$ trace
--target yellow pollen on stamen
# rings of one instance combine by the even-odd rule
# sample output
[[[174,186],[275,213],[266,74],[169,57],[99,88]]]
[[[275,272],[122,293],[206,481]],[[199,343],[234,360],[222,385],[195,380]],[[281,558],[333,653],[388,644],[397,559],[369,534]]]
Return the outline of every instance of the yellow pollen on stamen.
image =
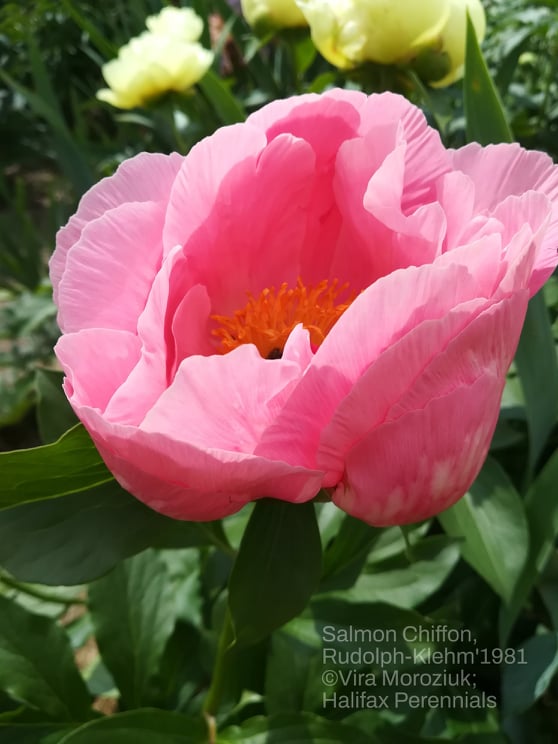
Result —
[[[296,288],[289,288],[287,283],[282,283],[277,291],[275,287],[265,288],[257,298],[249,293],[246,305],[231,316],[214,315],[210,317],[220,325],[211,332],[221,341],[221,353],[227,353],[242,344],[253,343],[257,348],[263,358],[280,358],[289,335],[296,325],[301,324],[309,331],[312,348],[318,347],[336,322],[354,300],[356,293],[349,297],[347,301],[336,304],[337,297],[347,289],[347,284],[340,286],[336,278],[330,283],[325,279],[313,287],[306,287],[299,277]]]

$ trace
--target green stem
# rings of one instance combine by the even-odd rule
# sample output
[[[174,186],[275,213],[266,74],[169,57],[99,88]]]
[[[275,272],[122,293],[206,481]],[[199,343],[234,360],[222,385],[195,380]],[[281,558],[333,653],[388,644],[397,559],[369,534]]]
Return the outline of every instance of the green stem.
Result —
[[[410,531],[408,525],[401,525],[400,527],[405,543],[405,554],[409,562],[413,563],[415,559],[412,546],[410,541],[409,534]]]
[[[220,538],[213,530],[201,521],[200,523],[196,523],[197,527],[208,537],[213,545],[227,555],[233,558],[236,558],[237,552],[228,542],[225,536],[225,539]]]
[[[69,606],[78,604],[87,605],[87,601],[80,598],[69,598],[43,591],[22,583],[4,574],[0,574],[0,582],[9,587],[14,589],[19,592],[47,602]]]
[[[209,744],[214,744],[216,735],[216,727],[215,716],[218,710],[225,687],[227,666],[228,665],[230,648],[234,640],[234,631],[229,608],[227,607],[217,649],[217,656],[215,664],[211,684],[202,709],[208,725],[208,735]]]

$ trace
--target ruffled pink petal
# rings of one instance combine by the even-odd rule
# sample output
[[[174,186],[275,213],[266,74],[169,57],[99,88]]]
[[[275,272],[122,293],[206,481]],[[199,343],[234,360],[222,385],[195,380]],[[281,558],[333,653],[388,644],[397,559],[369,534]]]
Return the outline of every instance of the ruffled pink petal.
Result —
[[[292,361],[263,359],[252,344],[240,346],[226,355],[188,357],[181,364],[171,384],[148,413],[141,425],[143,432],[160,433],[178,441],[184,441],[201,448],[217,448],[233,452],[252,453],[265,429],[275,419],[301,375],[301,368]]]
[[[201,143],[192,151],[175,182],[165,228],[165,241],[168,248],[176,244],[184,245],[184,253],[188,260],[188,270],[193,282],[204,284],[211,300],[213,313],[228,315],[246,304],[249,292],[257,295],[266,287],[280,285],[284,280],[295,286],[300,269],[300,255],[306,235],[307,221],[311,216],[309,201],[315,178],[315,158],[311,147],[306,143],[289,135],[279,137],[266,146],[263,133],[254,127],[236,128],[222,130],[214,143],[213,137]],[[182,299],[177,296],[171,307]]]
[[[102,215],[106,211],[127,202],[166,201],[173,181],[184,158],[175,152],[169,155],[142,153],[121,164],[113,176],[101,180],[82,197],[76,213],[72,216],[66,226],[62,227],[57,234],[57,247],[50,261],[50,275],[53,286],[54,299],[57,303],[59,283],[65,270],[67,253],[77,240],[86,224]]]
[[[55,352],[66,374],[65,389],[67,395],[74,407],[89,406],[103,413],[113,394],[127,377],[140,355],[140,342],[136,336],[128,332],[110,329],[86,329],[76,333],[62,335],[55,347]],[[103,363],[99,365],[99,359],[103,359]]]
[[[422,111],[411,104],[402,96],[392,93],[372,94],[360,110],[361,118],[360,134],[372,133],[376,130],[386,126],[400,126],[402,131],[401,140],[407,144],[402,207],[405,214],[414,212],[421,205],[435,201],[437,179],[452,168],[451,156],[443,146],[438,132],[429,125]]]
[[[343,475],[345,454],[372,429],[382,424],[396,405],[421,382],[421,377],[434,359],[447,354],[452,341],[463,334],[464,330],[491,304],[491,300],[480,298],[462,303],[449,311],[446,316],[424,321],[383,351],[355,383],[349,393],[340,403],[332,417],[321,432],[317,461],[327,473],[324,485],[329,486],[335,485]],[[431,388],[423,406],[431,399],[433,390],[438,394],[443,394],[447,379],[442,378],[437,381],[442,384],[441,388]],[[458,359],[456,369],[460,369]]]
[[[108,422],[93,409],[81,408],[78,413],[92,437],[108,467],[122,486],[152,508],[173,518],[196,521],[206,521],[221,518],[237,511],[250,501],[264,497],[270,497],[296,503],[311,500],[319,491],[322,473],[245,454],[205,448],[201,449],[183,441],[177,441],[162,434],[145,432],[135,427],[115,425]]]
[[[307,94],[274,101],[249,116],[247,122],[265,132],[269,142],[280,134],[289,133],[306,140],[313,146],[319,160],[331,160],[335,155],[336,149],[342,141],[354,137],[359,130],[361,123],[360,110],[366,105],[367,96],[361,92],[333,89],[321,94]]]
[[[342,399],[349,393],[355,383],[384,350],[422,322],[445,317],[450,310],[462,303],[483,296],[482,289],[487,283],[484,275],[499,265],[500,242],[497,238],[491,241],[484,241],[483,250],[462,255],[471,265],[452,264],[439,269],[435,264],[398,271],[379,280],[360,295],[338,321],[316,353],[306,373],[279,415],[263,436],[256,453],[266,457],[269,452],[291,464],[300,463],[308,467],[315,467],[320,433],[329,422]]]
[[[141,346],[141,354],[135,366],[128,377],[115,393],[107,408],[106,415],[110,421],[137,426],[167,387],[171,378],[171,369],[174,369],[174,341],[172,327],[173,316],[168,314],[169,295],[171,291],[172,279],[176,279],[175,292],[182,288],[178,277],[183,276],[184,296],[189,286],[188,272],[183,269],[185,261],[181,247],[177,246],[167,257],[155,278],[145,307],[137,322],[137,331]]]
[[[309,143],[315,155],[313,187],[306,213],[307,231],[298,271],[307,285],[314,285],[326,278],[335,278],[352,283],[355,272],[332,274],[331,267],[332,258],[337,250],[347,250],[354,254],[349,242],[339,237],[342,226],[342,218],[337,207],[333,187],[333,178],[338,150],[343,143],[356,137],[361,124],[359,111],[367,100],[364,94],[353,91],[332,90],[321,96],[310,94],[274,102],[249,117],[248,121],[264,130],[270,141],[288,133]],[[358,288],[362,287],[367,278],[361,276]],[[352,263],[347,259],[344,268],[348,268]]]
[[[475,478],[486,456],[498,417],[503,380],[486,373],[471,385],[458,387],[446,396],[432,399],[423,410],[413,411],[372,431],[349,452],[346,458],[344,480],[335,491],[332,501],[346,512],[372,525],[383,526],[420,521],[449,507],[465,493]]]
[[[77,242],[67,256],[64,274],[60,281],[58,295],[58,322],[63,332],[74,332],[84,328],[114,328],[135,332],[139,315],[143,311],[153,282],[161,263],[161,234],[165,211],[164,204],[152,202],[126,203],[108,211],[85,226]]]
[[[518,196],[530,190],[534,190],[547,196],[552,205],[552,215],[542,243],[538,250],[530,286],[531,296],[537,291],[551,274],[558,262],[558,170],[553,164],[549,156],[540,152],[527,151],[516,144],[506,144],[494,145],[482,148],[477,144],[471,144],[453,153],[454,167],[469,175],[475,183],[476,195],[475,210],[480,211],[492,211],[510,195]]]

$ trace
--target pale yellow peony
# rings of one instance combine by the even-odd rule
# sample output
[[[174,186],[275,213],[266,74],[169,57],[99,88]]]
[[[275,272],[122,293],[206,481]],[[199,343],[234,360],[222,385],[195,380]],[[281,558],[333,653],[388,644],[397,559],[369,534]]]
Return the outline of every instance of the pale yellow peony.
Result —
[[[263,33],[284,28],[299,27],[308,25],[304,15],[298,7],[294,0],[241,0],[241,6],[243,14],[248,23],[259,33]]]
[[[203,77],[213,61],[213,54],[196,42],[203,30],[203,21],[190,9],[180,9],[168,6],[156,16],[152,16],[147,19],[149,30],[132,39],[119,50],[117,58],[102,66],[102,74],[109,87],[97,91],[97,98],[121,109],[129,109],[139,106],[168,91],[182,92],[190,88]]]
[[[146,19],[146,26],[151,32],[163,35],[179,38],[183,41],[189,41],[194,42],[198,41],[203,31],[203,20],[190,8],[178,8],[174,6],[167,6],[161,10],[158,14],[150,16]]]
[[[317,48],[326,59],[339,68],[348,69],[367,61],[385,64],[403,63],[408,61],[424,49],[436,43],[449,17],[451,0],[295,0],[310,25],[312,38]]]
[[[463,77],[464,68],[466,41],[466,12],[468,12],[480,43],[484,39],[486,28],[486,20],[484,10],[480,0],[450,0],[450,15],[441,33],[441,52],[447,54],[449,66],[449,71],[443,78],[429,83],[434,87],[444,87]]]

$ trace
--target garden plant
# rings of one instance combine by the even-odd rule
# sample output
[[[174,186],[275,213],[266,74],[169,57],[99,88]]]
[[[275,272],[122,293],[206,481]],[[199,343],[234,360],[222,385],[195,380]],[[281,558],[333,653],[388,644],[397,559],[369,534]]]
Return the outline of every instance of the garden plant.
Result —
[[[558,316],[558,4],[555,0],[112,0],[21,0],[0,6],[0,401],[0,744],[415,744],[554,744],[558,739]]]

